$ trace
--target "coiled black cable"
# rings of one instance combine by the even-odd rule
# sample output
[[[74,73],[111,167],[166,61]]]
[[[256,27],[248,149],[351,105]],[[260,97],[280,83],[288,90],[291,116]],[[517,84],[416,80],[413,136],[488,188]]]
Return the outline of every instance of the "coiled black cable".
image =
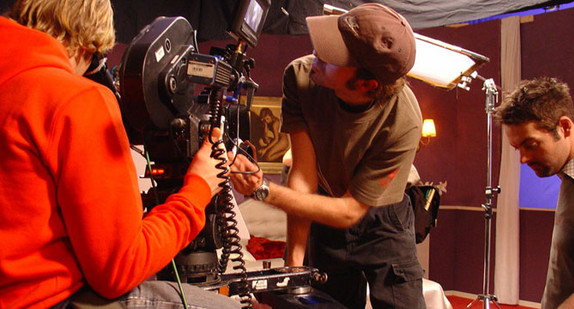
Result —
[[[217,175],[222,181],[218,184],[222,189],[217,197],[217,219],[219,226],[223,227],[223,244],[222,253],[218,265],[218,272],[221,274],[225,272],[231,253],[235,256],[230,260],[235,263],[233,270],[240,270],[241,279],[237,287],[237,293],[244,308],[253,308],[253,302],[248,283],[247,272],[240,242],[239,232],[235,218],[236,215],[233,209],[233,201],[229,175],[229,168],[227,162],[227,154],[224,147],[220,147],[224,144],[223,138],[213,142],[211,138],[213,128],[218,127],[221,122],[221,118],[223,113],[223,107],[220,102],[215,97],[210,104],[210,120],[211,126],[209,134],[209,139],[212,146],[212,157],[219,161],[215,166],[222,171]]]

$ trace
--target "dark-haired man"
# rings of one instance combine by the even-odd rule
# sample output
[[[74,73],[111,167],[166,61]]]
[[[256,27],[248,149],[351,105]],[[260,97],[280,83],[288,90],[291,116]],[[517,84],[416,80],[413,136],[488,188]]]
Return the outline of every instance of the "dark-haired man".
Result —
[[[574,126],[574,108],[568,85],[553,78],[546,77],[522,81],[514,91],[504,99],[503,103],[496,110],[495,116],[502,123],[504,131],[511,145],[520,152],[520,161],[533,169],[537,176],[542,177],[557,175],[562,179],[556,211],[546,284],[542,300],[542,309],[571,308],[574,298],[565,302],[574,292],[574,160],[574,137],[572,133]]]

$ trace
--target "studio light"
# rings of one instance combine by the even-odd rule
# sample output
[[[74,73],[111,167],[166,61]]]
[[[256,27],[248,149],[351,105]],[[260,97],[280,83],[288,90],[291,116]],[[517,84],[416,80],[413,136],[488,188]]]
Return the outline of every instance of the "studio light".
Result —
[[[416,53],[415,63],[408,76],[415,78],[434,86],[449,89],[451,89],[457,86],[468,90],[467,84],[470,78],[474,78],[473,74],[484,64],[490,60],[486,57],[481,55],[450,44],[415,33]]]

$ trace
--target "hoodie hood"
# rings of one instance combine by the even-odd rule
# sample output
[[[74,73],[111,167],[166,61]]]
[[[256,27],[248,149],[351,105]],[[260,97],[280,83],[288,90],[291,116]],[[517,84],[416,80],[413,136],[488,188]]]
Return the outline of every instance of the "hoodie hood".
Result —
[[[47,34],[21,25],[13,20],[4,17],[0,17],[0,37],[2,37],[2,48],[0,48],[0,84],[24,71],[34,68],[41,67],[49,67],[60,68],[73,73],[65,47],[54,38]]]

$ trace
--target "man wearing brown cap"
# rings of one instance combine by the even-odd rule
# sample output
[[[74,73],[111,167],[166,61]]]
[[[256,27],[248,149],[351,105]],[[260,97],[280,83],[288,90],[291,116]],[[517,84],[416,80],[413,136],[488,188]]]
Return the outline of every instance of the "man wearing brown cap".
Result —
[[[340,16],[308,17],[307,22],[315,53],[295,60],[285,69],[282,109],[282,131],[290,134],[293,160],[287,187],[268,182],[261,173],[248,175],[234,174],[233,179],[236,190],[282,209],[288,213],[287,265],[302,265],[306,254],[310,265],[328,274],[328,283],[319,287],[349,308],[364,308],[366,300],[366,284],[370,289],[370,299],[374,308],[425,308],[422,292],[422,270],[416,255],[412,207],[404,192],[421,133],[421,113],[416,99],[403,78],[415,62],[415,42],[412,30],[404,18],[388,7],[378,4],[363,4]],[[243,158],[237,160],[232,170],[253,170],[253,164]]]

